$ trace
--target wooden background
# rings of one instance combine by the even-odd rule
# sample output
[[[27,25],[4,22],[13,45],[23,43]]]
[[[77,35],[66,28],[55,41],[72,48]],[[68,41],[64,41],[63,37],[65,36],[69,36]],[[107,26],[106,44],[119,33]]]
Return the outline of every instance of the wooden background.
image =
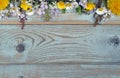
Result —
[[[89,21],[91,17],[84,18],[87,16],[80,16],[79,19],[75,19],[72,17],[79,17],[76,15],[73,16],[69,15],[65,17],[62,15],[57,18],[49,22],[44,22],[37,19],[32,20],[28,20],[24,29],[25,30],[21,30],[20,27],[18,20],[14,21],[12,21],[16,19],[15,18],[4,20],[0,22],[0,74],[0,78],[120,78],[120,28],[120,24],[119,22],[120,18],[114,17],[110,20],[105,22],[103,25],[99,25],[95,27],[94,28],[91,21]]]

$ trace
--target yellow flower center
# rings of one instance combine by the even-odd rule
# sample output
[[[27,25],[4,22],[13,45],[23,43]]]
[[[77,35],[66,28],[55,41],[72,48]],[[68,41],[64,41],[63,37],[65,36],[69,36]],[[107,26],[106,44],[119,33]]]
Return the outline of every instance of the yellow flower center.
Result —
[[[15,7],[11,8],[11,10],[18,10],[16,9],[18,8]]]
[[[60,9],[65,9],[66,7],[65,3],[63,1],[59,1],[57,4],[57,7]]]
[[[86,5],[86,10],[88,10],[89,11],[94,9],[95,8],[95,4],[91,2],[88,2]]]
[[[71,3],[66,3],[66,7],[71,7],[72,6]]]
[[[104,9],[103,8],[99,8],[99,11],[103,11]]]

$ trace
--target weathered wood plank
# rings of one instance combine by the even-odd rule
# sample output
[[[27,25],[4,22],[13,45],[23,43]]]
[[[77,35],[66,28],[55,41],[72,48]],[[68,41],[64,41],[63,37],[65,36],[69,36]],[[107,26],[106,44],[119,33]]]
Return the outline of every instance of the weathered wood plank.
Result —
[[[52,18],[50,21],[46,21],[42,20],[42,18],[41,17],[37,15],[31,16],[29,16],[27,22],[26,20],[26,24],[34,24],[32,25],[37,24],[43,24],[41,25],[45,24],[44,25],[48,24],[51,25],[49,24],[54,25],[52,24],[57,25],[62,25],[60,24],[64,25],[69,24],[67,25],[73,24],[77,24],[75,25],[80,24],[82,24],[87,25],[85,24],[93,25],[94,21],[93,15],[92,14],[90,15],[86,15],[82,14],[84,15],[79,15],[75,13],[69,13],[67,14],[61,14]],[[17,17],[14,17],[10,18],[4,19],[0,21],[0,24],[10,24],[8,25],[12,24],[10,25],[15,24],[21,24],[19,22],[19,18]],[[109,20],[107,20],[104,22],[102,23],[104,24],[114,25],[112,24],[116,25],[120,25],[120,21],[119,23],[120,19],[120,17],[114,16],[112,16]]]
[[[8,65],[0,66],[0,78],[120,78],[120,66],[114,65],[86,65],[72,64],[74,65],[70,64],[49,64],[43,65],[45,64],[41,65],[43,64],[39,65],[12,65],[6,66]]]
[[[87,21],[83,20],[84,21],[80,20],[82,21],[50,21],[38,22],[32,21],[34,22],[26,22],[25,25],[33,25],[37,24],[42,25],[92,25],[95,23]],[[2,21],[4,22],[0,22],[1,25],[20,25],[20,22],[18,21]],[[104,24],[98,24],[101,25],[120,25],[120,20],[117,20],[113,21],[109,21],[102,23]]]
[[[36,24],[45,25],[71,25],[84,24],[82,25],[86,24],[84,25],[89,24],[94,24],[89,22],[90,21],[49,21],[39,22],[35,21],[37,22],[34,21],[32,22],[26,22],[26,25],[30,25],[28,24],[32,25]],[[1,26],[2,24],[5,25],[3,24],[11,25],[15,24],[16,26],[16,24],[19,25],[20,25],[20,22],[18,21],[2,21],[4,22],[0,22]],[[114,22],[113,20],[113,24],[120,24],[118,23],[114,23]]]
[[[86,63],[99,63],[97,64],[103,63],[114,64],[118,64],[120,59],[120,27],[117,25],[105,25],[107,26],[102,25],[95,27],[94,27],[91,25],[27,25],[24,30],[21,30],[18,25],[1,25],[0,28],[0,62],[1,64],[20,63],[30,64],[33,63],[37,63],[60,62],[67,62]]]

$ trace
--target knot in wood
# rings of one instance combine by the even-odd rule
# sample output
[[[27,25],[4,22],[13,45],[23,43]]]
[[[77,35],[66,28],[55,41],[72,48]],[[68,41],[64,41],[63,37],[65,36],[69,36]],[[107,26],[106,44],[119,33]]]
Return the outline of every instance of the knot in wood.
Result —
[[[110,37],[109,42],[110,44],[116,46],[117,47],[119,45],[120,41],[118,36],[115,36],[111,38]]]
[[[22,76],[18,76],[18,78],[25,78]]]
[[[19,44],[16,46],[16,50],[20,53],[22,53],[25,49],[25,45],[23,44]]]

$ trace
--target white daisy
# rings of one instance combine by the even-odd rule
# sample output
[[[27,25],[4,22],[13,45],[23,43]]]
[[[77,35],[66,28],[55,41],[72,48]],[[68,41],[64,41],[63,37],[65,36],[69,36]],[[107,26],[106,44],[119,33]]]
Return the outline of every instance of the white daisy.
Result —
[[[36,12],[32,9],[29,10],[25,13],[30,16],[34,14]]]
[[[102,8],[98,8],[95,12],[99,15],[102,15],[106,13],[107,11],[108,10],[104,7],[100,7]]]

